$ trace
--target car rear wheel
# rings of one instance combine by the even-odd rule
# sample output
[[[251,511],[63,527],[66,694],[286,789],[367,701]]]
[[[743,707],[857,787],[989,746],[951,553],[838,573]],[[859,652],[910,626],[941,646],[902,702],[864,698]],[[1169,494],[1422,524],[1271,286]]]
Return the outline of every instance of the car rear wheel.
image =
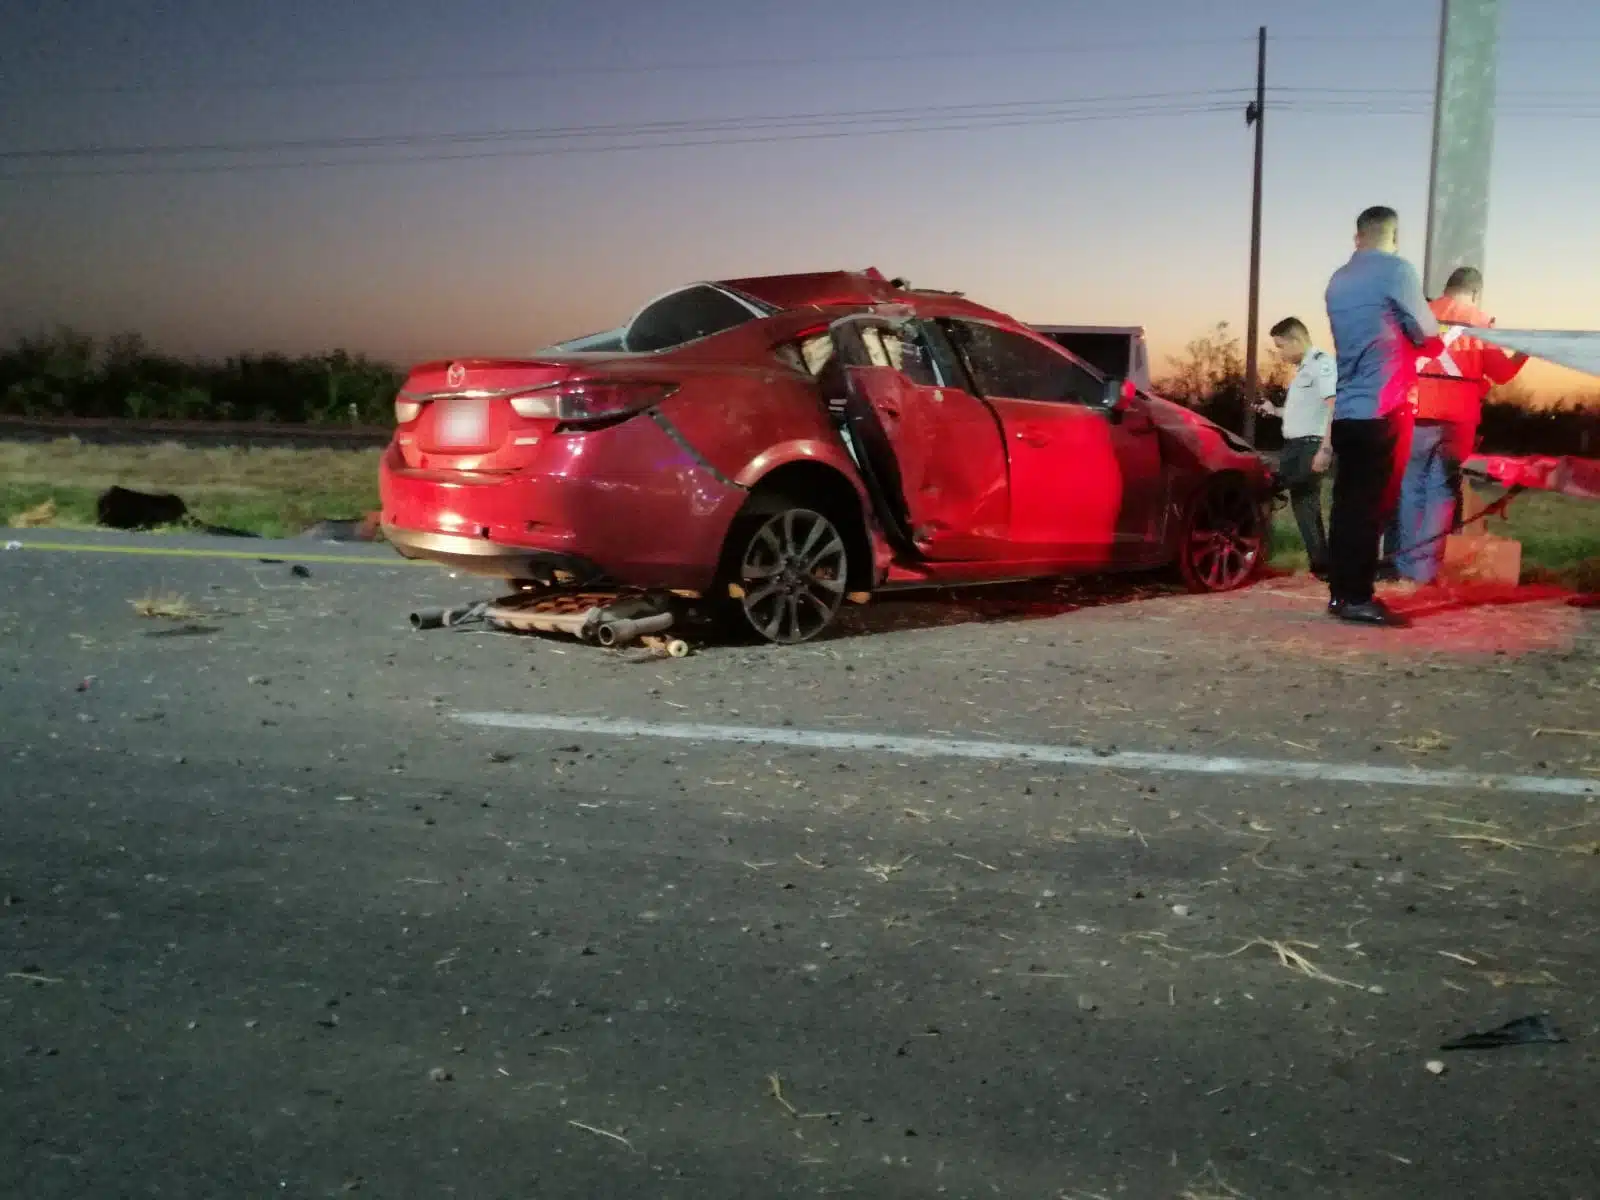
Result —
[[[799,644],[815,638],[832,624],[846,596],[850,557],[845,536],[832,518],[822,512],[775,497],[757,497],[736,523],[728,544],[727,575],[730,596],[745,627],[765,641],[781,644]]]
[[[1207,484],[1192,502],[1178,548],[1178,567],[1185,585],[1194,592],[1223,592],[1240,588],[1254,578],[1264,563],[1267,541],[1267,516],[1265,508],[1241,479],[1224,477]]]

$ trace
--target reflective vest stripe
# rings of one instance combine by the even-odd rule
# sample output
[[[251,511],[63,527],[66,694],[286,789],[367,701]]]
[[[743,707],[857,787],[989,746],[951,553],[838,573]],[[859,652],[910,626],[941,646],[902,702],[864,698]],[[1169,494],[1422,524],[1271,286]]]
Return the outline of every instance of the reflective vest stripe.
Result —
[[[1436,357],[1421,356],[1417,359],[1416,369],[1419,377],[1435,378],[1468,382],[1477,382],[1476,378],[1469,380],[1451,355],[1450,347],[1466,334],[1466,327],[1459,325],[1449,325],[1440,333],[1444,348]]]

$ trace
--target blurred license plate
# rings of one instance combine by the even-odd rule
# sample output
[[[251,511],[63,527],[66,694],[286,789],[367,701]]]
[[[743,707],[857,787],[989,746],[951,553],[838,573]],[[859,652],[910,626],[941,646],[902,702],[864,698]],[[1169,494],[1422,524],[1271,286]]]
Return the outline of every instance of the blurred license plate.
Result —
[[[488,425],[488,398],[457,398],[447,402],[439,419],[436,439],[439,444],[457,446],[482,444],[486,437]]]

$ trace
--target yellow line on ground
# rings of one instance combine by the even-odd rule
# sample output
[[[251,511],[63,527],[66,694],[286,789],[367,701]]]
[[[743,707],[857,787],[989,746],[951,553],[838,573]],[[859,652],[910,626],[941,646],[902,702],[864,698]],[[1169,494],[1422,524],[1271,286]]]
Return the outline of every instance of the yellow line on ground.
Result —
[[[276,551],[244,551],[174,547],[98,545],[48,542],[20,541],[19,549],[75,553],[110,553],[152,556],[252,560],[280,560],[284,562],[401,566],[428,565],[422,560],[405,559],[397,554],[390,558],[327,554],[310,554]]]

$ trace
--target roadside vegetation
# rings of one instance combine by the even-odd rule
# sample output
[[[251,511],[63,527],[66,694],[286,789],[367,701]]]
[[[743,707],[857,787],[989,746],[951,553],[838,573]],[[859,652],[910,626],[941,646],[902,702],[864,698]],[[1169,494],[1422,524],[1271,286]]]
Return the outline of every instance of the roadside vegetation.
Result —
[[[404,375],[394,366],[340,350],[296,357],[270,353],[245,353],[218,360],[184,359],[155,351],[136,333],[99,341],[65,328],[45,335],[24,339],[0,353],[0,415],[37,418],[105,418],[135,420],[201,420],[293,424],[386,426],[392,419],[392,404]]]
[[[50,442],[0,442],[0,514],[11,524],[91,529],[95,525],[97,496],[112,484],[143,492],[174,493],[182,498],[195,518],[203,523],[272,537],[291,536],[324,519],[357,519],[376,509],[379,450],[247,448],[200,448],[177,445],[101,446],[60,438]]]

